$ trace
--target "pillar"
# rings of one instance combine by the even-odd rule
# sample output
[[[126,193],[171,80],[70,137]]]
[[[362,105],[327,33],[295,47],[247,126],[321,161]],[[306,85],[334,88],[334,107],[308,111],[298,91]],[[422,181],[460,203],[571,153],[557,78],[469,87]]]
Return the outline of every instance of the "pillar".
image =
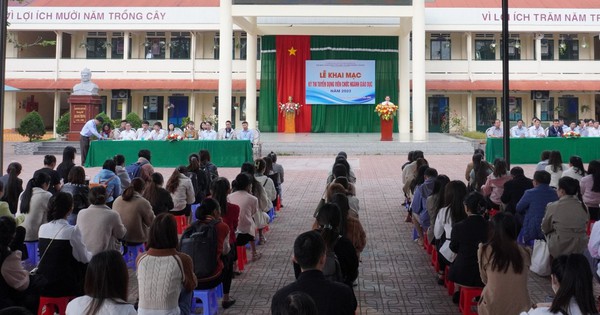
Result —
[[[54,92],[54,100],[53,123],[53,138],[57,138],[56,128],[57,126],[56,122],[57,122],[60,117],[60,93],[57,89]]]
[[[401,18],[400,22],[399,51],[398,57],[399,59],[399,100],[398,104],[399,106],[398,121],[399,127],[398,129],[400,134],[410,134],[410,50],[410,42],[411,22],[411,18]]]
[[[473,94],[470,90],[467,94],[467,123],[468,131],[475,131],[476,129],[476,114],[473,107]]]
[[[122,102],[122,111],[121,120],[126,120],[126,116],[127,116],[128,109],[127,109],[129,105],[128,106],[128,102],[131,100],[131,96],[130,94],[130,98],[125,101]]]
[[[192,93],[191,91],[189,98],[189,102],[188,115],[192,121],[197,121],[195,118],[196,100],[196,96],[193,91]]]
[[[219,61],[219,77],[218,100],[218,122],[219,128],[225,126],[225,122],[231,119],[232,78],[232,67],[233,31],[232,6],[232,0],[220,0],[220,18]]]
[[[124,43],[123,58],[124,60],[128,60],[129,58],[129,53],[130,49],[131,49],[129,44],[130,34],[128,31],[125,31],[124,34]]]
[[[426,109],[426,105],[425,66],[425,11],[424,0],[413,0],[412,38],[412,52],[413,64],[412,71],[413,93],[413,140],[420,141],[426,140],[426,128],[427,124]]]
[[[58,80],[59,74],[59,60],[61,59],[62,55],[62,50],[63,40],[62,31],[55,31],[56,36],[55,57],[55,80]]]
[[[257,63],[257,34],[253,32],[247,32],[247,44],[246,48],[247,50],[246,54],[247,58],[246,63],[246,119],[248,122],[249,128],[254,129],[256,128],[257,114],[256,93]],[[251,24],[256,25],[256,17],[249,17],[248,19]]]
[[[196,64],[195,59],[196,61],[196,49],[197,41],[196,34],[195,30],[190,32],[191,38],[191,46],[190,53],[191,67],[192,71],[191,72],[191,76],[190,80],[193,81],[195,80]],[[192,116],[190,115],[190,117],[194,117]]]
[[[538,69],[538,74],[541,74],[541,62],[542,58],[541,45],[541,40],[543,37],[543,35],[539,35],[538,33],[535,38],[535,60],[537,61]]]
[[[467,66],[468,76],[471,81],[472,81],[471,62],[472,64],[473,56],[473,49],[472,44],[473,46],[472,33],[467,31],[466,36],[466,48]]]

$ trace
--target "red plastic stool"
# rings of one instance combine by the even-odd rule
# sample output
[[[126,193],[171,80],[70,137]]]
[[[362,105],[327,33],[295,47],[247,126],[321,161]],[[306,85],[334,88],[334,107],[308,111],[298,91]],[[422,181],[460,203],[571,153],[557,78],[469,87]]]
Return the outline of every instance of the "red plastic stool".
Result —
[[[460,296],[459,309],[463,315],[474,315],[478,314],[477,311],[473,311],[472,308],[474,306],[476,307],[478,303],[473,300],[477,297],[480,297],[482,293],[482,288],[470,287],[460,287]]]
[[[451,296],[454,294],[454,284],[453,282],[449,280],[449,266],[446,266],[445,270],[444,281],[445,285],[447,289],[448,294]]]
[[[438,254],[437,250],[434,249],[432,252],[432,256],[431,263],[434,268],[436,273],[440,271],[440,269],[438,259]]]
[[[244,269],[244,267],[247,262],[247,258],[246,247],[244,246],[237,246],[237,262],[239,271],[243,271]]]
[[[59,315],[65,315],[66,311],[67,305],[74,297],[45,297],[41,296],[38,311],[38,315],[54,315],[57,308]]]
[[[276,199],[276,211],[280,211],[281,207],[281,200],[279,194]]]
[[[424,250],[427,250],[427,245],[428,247],[429,242],[426,232],[427,231],[423,231],[423,246]]]
[[[175,216],[175,218],[177,226],[177,233],[179,234],[183,234],[183,233],[187,227],[187,217],[184,215],[178,215],[180,216]]]

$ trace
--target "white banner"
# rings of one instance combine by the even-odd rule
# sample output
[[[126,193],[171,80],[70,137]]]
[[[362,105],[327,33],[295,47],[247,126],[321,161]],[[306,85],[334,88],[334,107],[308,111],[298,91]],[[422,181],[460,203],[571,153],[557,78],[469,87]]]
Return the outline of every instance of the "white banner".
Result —
[[[375,60],[306,60],[306,104],[323,104],[327,105],[336,104],[345,104],[349,105],[358,104],[375,104]]]
[[[513,8],[509,10],[509,20],[511,26],[534,26],[538,27],[545,26],[600,26],[600,9],[572,9],[538,8]],[[426,25],[495,25],[500,26],[502,19],[501,8],[426,8],[425,21]]]

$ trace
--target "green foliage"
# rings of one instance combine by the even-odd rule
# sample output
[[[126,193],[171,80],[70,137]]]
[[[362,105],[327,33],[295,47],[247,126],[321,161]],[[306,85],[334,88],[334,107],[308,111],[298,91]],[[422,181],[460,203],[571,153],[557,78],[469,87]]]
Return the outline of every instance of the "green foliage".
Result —
[[[42,118],[38,112],[34,111],[28,114],[21,122],[19,127],[17,130],[20,135],[28,137],[30,143],[34,140],[40,139],[44,136],[45,132],[45,127]]]
[[[68,112],[64,114],[56,121],[56,133],[60,135],[64,135],[67,134],[70,130],[70,112]]]
[[[134,128],[136,129],[141,127],[142,123],[142,121],[140,117],[136,113],[132,112],[126,116],[126,120],[131,124],[132,128]]]
[[[482,140],[487,138],[485,133],[484,132],[472,131],[466,131],[468,132],[464,132],[463,135],[465,137],[474,139],[478,139]]]
[[[182,124],[180,128],[184,131],[187,125],[191,120],[192,119],[188,116],[187,116],[183,118],[182,119]]]

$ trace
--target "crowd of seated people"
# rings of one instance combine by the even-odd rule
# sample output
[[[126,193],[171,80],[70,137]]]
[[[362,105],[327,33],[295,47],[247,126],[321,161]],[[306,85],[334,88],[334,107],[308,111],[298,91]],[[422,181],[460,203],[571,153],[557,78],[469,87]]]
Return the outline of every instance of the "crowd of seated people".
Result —
[[[565,123],[564,119],[553,119],[550,125],[545,128],[541,126],[541,120],[535,116],[532,120],[531,126],[527,127],[522,119],[517,119],[517,124],[510,128],[509,132],[510,138],[533,138],[556,137],[563,137],[566,133],[571,132],[577,133],[580,137],[600,137],[600,122],[593,119],[581,119],[577,122],[573,121],[568,124]],[[502,138],[504,134],[500,120],[496,119],[493,126],[487,129],[485,133],[488,138]]]

